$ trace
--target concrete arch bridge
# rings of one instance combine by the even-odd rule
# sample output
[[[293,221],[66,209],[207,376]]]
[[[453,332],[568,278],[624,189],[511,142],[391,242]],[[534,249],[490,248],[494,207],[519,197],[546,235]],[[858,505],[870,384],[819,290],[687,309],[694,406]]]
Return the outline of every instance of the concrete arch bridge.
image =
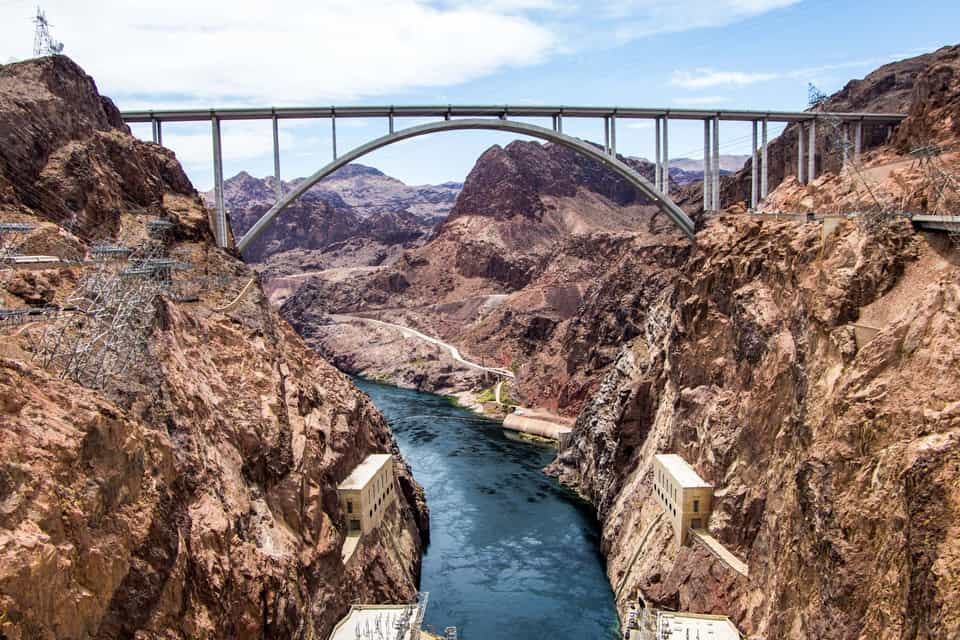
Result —
[[[752,207],[767,195],[768,153],[768,122],[797,123],[801,126],[798,163],[798,174],[802,181],[815,177],[815,156],[816,124],[822,121],[839,122],[846,138],[853,132],[855,155],[860,153],[864,124],[892,128],[907,116],[901,114],[745,111],[709,111],[705,110],[584,107],[491,106],[477,107],[448,105],[419,107],[344,107],[130,111],[121,113],[126,123],[151,123],[154,143],[162,144],[162,126],[164,122],[210,121],[214,162],[215,206],[214,232],[219,246],[226,246],[229,238],[223,192],[223,174],[220,123],[224,120],[272,120],[275,177],[278,186],[277,201],[236,243],[241,251],[250,245],[274,218],[315,184],[338,169],[376,150],[407,139],[450,131],[487,130],[510,132],[560,144],[596,161],[621,177],[647,197],[692,241],[695,231],[693,221],[669,198],[669,124],[671,120],[702,120],[704,128],[704,210],[720,209],[719,133],[721,121],[752,122]],[[319,119],[330,120],[332,133],[332,160],[286,195],[280,192],[280,152],[278,130],[278,119]],[[616,156],[616,122],[623,119],[646,119],[655,121],[655,178],[652,183]],[[381,118],[387,119],[387,133],[342,155],[337,152],[336,122],[338,118]],[[602,118],[604,125],[604,148],[563,133],[563,118]],[[438,117],[438,121],[396,130],[395,119],[405,117]],[[552,126],[548,128],[510,118],[551,118]],[[808,152],[805,157],[804,130],[809,134]]]

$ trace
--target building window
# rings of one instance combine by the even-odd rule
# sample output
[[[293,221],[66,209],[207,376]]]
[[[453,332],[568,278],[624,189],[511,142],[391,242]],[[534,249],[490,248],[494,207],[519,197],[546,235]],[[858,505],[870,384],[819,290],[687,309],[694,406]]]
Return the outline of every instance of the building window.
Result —
[[[353,505],[352,501],[347,501],[347,510],[348,514],[352,514],[353,512]]]
[[[699,501],[694,499],[693,504],[693,512],[695,513],[699,513]]]

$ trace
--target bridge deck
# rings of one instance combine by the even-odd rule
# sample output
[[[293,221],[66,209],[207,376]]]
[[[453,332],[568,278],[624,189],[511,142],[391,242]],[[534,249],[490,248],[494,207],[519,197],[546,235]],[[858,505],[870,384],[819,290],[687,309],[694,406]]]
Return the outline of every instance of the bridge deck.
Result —
[[[215,117],[221,120],[340,118],[409,117],[550,117],[650,119],[667,117],[676,120],[704,120],[716,117],[721,120],[751,122],[765,119],[774,122],[785,122],[835,120],[881,124],[899,124],[907,115],[894,113],[847,113],[792,111],[722,110],[614,107],[496,105],[478,106],[446,105],[403,106],[357,106],[233,108],[190,109],[124,111],[120,114],[129,123],[208,121]]]

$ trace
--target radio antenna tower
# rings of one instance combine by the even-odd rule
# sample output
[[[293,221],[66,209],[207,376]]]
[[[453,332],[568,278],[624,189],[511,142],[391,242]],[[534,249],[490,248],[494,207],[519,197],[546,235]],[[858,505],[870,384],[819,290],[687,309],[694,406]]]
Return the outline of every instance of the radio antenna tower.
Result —
[[[35,27],[34,52],[34,57],[38,57],[59,54],[63,52],[64,47],[63,43],[54,40],[50,34],[49,29],[50,25],[43,11],[38,6],[36,16],[34,19]]]

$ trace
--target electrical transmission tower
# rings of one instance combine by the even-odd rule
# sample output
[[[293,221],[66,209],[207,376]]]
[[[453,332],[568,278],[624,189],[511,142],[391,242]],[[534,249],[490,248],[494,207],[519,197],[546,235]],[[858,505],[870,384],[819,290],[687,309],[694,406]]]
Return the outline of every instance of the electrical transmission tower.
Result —
[[[78,312],[48,327],[43,336],[37,357],[43,366],[57,371],[62,378],[68,378],[90,387],[101,389],[109,378],[123,374],[131,365],[141,363],[146,353],[147,341],[155,316],[158,297],[170,289],[173,271],[189,268],[189,264],[167,256],[168,233],[173,224],[169,221],[156,219],[147,221],[147,238],[132,250],[122,245],[99,244],[90,249],[95,264],[68,299],[67,305]]]
[[[35,33],[33,55],[37,57],[59,54],[63,52],[64,47],[63,43],[54,40],[50,34],[49,29],[50,25],[43,11],[38,6],[36,16],[33,21],[35,25]]]

